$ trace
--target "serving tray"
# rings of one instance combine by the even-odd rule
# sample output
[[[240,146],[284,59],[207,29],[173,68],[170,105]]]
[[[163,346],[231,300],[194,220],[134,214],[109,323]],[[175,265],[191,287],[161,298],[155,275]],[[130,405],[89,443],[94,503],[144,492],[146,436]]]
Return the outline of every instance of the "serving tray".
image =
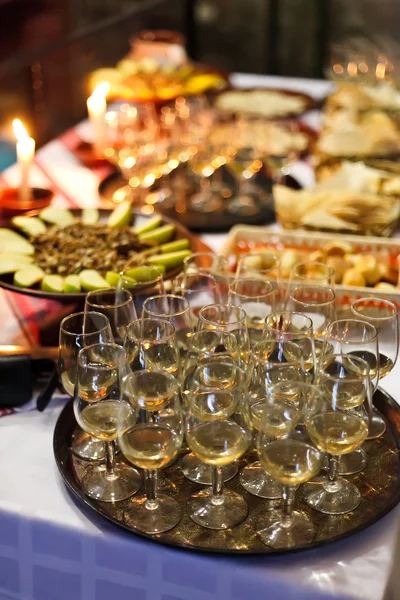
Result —
[[[53,444],[56,463],[67,487],[81,503],[109,521],[138,535],[162,544],[194,551],[233,554],[278,554],[319,547],[355,534],[376,522],[391,510],[400,501],[400,407],[388,394],[378,389],[374,396],[374,404],[386,419],[388,427],[386,433],[377,440],[367,441],[364,446],[368,456],[368,466],[363,472],[346,478],[354,482],[360,490],[362,498],[359,507],[346,515],[334,516],[324,515],[313,510],[303,502],[301,486],[296,495],[296,507],[309,516],[317,530],[315,540],[310,544],[296,548],[275,550],[264,545],[256,535],[256,524],[258,515],[267,509],[278,505],[280,501],[264,500],[248,494],[241,486],[238,475],[224,485],[243,495],[249,506],[249,515],[244,523],[230,530],[216,531],[202,528],[190,520],[185,510],[185,501],[202,487],[185,479],[180,471],[179,460],[163,471],[169,493],[182,504],[183,514],[181,521],[173,530],[157,535],[148,535],[128,527],[124,521],[124,511],[129,510],[129,499],[115,503],[102,503],[87,497],[82,490],[80,482],[90,464],[73,456],[70,450],[71,437],[76,427],[72,401],[65,406],[56,423]],[[240,467],[244,466],[246,460],[242,458]]]

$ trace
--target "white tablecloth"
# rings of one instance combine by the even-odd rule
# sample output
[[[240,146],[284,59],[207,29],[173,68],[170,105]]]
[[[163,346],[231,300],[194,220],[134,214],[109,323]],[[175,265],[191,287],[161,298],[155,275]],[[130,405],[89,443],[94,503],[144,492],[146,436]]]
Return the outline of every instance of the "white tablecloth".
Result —
[[[21,413],[0,419],[0,599],[31,600],[195,600],[259,600],[324,600],[331,597],[341,600],[380,600],[387,580],[400,512],[400,506],[369,529],[347,540],[316,550],[286,556],[244,557],[210,556],[168,549],[119,530],[77,505],[64,486],[54,462],[52,447],[53,429],[61,408],[60,402],[54,401],[44,413]],[[58,139],[38,151],[38,164],[34,167],[33,182],[39,186],[50,182],[59,189],[54,202],[67,206],[70,201],[85,206],[97,204],[97,176],[83,167]],[[274,86],[303,91],[320,99],[331,87],[328,82],[235,74],[233,82],[245,86]],[[23,339],[15,315],[1,290],[0,295],[0,344]],[[398,388],[399,368],[381,386],[400,400]],[[304,164],[298,164],[296,173],[305,185],[312,183],[311,170]],[[204,235],[204,240],[217,251],[224,237],[220,235]],[[2,174],[3,184],[16,183],[16,168],[12,167]],[[310,125],[319,126],[320,115],[315,110],[304,117]],[[87,122],[78,127],[81,136],[88,136]]]

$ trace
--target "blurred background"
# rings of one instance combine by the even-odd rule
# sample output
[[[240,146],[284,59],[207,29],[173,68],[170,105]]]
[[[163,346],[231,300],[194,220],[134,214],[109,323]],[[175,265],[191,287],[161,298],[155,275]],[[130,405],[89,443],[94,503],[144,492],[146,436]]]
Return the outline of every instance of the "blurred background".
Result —
[[[400,18],[400,3],[395,0],[359,0],[352,2],[345,0],[0,0],[0,23],[4,24],[0,38],[0,134],[7,138],[10,121],[15,114],[22,116],[39,146],[82,118],[86,115],[87,75],[97,67],[112,66],[129,52],[131,36],[144,29],[170,29],[182,32],[185,36],[188,55],[194,59],[221,67],[229,71],[263,73],[317,78],[323,77],[332,44],[352,39],[361,44],[372,43],[391,56],[396,52],[394,41]]]

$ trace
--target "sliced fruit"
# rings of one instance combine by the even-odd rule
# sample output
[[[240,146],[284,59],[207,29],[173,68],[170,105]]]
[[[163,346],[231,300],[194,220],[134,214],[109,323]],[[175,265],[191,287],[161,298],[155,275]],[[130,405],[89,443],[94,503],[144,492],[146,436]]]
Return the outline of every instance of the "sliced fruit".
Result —
[[[78,275],[70,275],[66,277],[64,281],[63,288],[64,293],[79,293],[81,290],[81,284],[80,279]]]
[[[20,287],[31,287],[42,280],[45,275],[44,271],[40,267],[33,265],[29,265],[24,268],[17,271],[14,275],[14,284]]]
[[[126,270],[123,275],[132,278],[136,281],[141,283],[144,282],[152,281],[158,278],[160,271],[157,267],[153,266],[140,266],[136,267]]]
[[[48,206],[39,213],[40,218],[48,223],[61,227],[65,227],[74,223],[75,222],[75,218],[71,211],[65,208],[53,206]]]
[[[122,227],[122,226],[130,224],[132,216],[132,209],[130,201],[126,200],[117,206],[110,215],[107,223],[109,227],[114,228]]]
[[[17,233],[9,229],[0,228],[0,253],[14,253],[28,255],[33,255],[35,250],[33,245],[24,237]]]
[[[44,291],[60,293],[64,292],[64,278],[59,275],[45,275],[41,282],[41,289]]]
[[[99,212],[97,208],[95,207],[87,207],[82,210],[82,212],[81,219],[84,224],[91,225],[97,223],[99,220]]]
[[[147,262],[153,265],[159,264],[165,266],[167,271],[175,268],[181,265],[186,257],[193,253],[189,250],[181,250],[181,251],[151,256],[147,260]]]
[[[161,225],[162,221],[162,216],[160,215],[156,215],[151,218],[146,220],[143,224],[134,226],[133,228],[133,232],[138,235],[138,236],[148,232],[155,229]]]
[[[30,237],[35,237],[46,231],[46,226],[44,222],[40,219],[36,217],[16,216],[11,221],[14,227],[15,227]]]
[[[96,270],[91,269],[87,269],[82,271],[79,275],[80,282],[82,287],[84,291],[90,291],[105,288],[109,288],[111,287],[107,280],[100,275]]]
[[[2,251],[4,252],[0,252],[0,261],[9,260],[11,260],[21,264],[22,265],[27,265],[31,264],[34,260],[32,256],[25,254],[19,254],[21,253]]]
[[[120,274],[116,272],[112,271],[107,271],[105,277],[106,281],[113,287],[117,287],[119,283],[120,279]]]
[[[188,249],[190,246],[190,242],[188,238],[184,238],[177,240],[163,244],[160,246],[160,250],[163,254],[166,253],[175,252]]]
[[[151,231],[138,236],[140,242],[144,242],[153,245],[162,244],[170,241],[174,234],[176,229],[175,225],[171,224],[167,224]]]
[[[19,270],[26,268],[30,264],[19,261],[15,259],[7,258],[2,258],[0,261],[0,275],[10,273],[14,273]]]
[[[124,289],[130,289],[136,286],[137,286],[137,281],[134,279],[124,274],[120,277],[120,278],[118,283],[116,287]]]
[[[152,265],[156,268],[163,274],[161,275],[165,275],[166,271],[166,266],[164,265],[158,264],[154,264],[156,265]]]

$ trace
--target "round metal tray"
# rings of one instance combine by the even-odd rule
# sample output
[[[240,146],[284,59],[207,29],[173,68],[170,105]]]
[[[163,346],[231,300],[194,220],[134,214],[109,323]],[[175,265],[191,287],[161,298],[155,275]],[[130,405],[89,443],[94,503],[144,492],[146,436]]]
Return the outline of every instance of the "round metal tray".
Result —
[[[129,530],[133,533],[165,545],[199,551],[232,554],[275,554],[291,552],[323,546],[350,536],[373,524],[390,511],[400,501],[400,407],[391,397],[381,390],[377,390],[374,396],[374,404],[386,419],[388,426],[385,435],[377,440],[365,442],[365,447],[368,457],[368,466],[362,473],[348,477],[359,487],[362,497],[361,503],[357,509],[345,515],[333,516],[324,515],[313,510],[305,504],[302,498],[302,487],[298,491],[296,497],[296,507],[308,515],[316,527],[316,538],[311,544],[286,550],[275,550],[264,545],[257,536],[255,527],[258,515],[267,508],[275,506],[279,501],[264,500],[250,495],[240,485],[238,475],[226,484],[227,488],[236,490],[244,496],[249,505],[249,515],[244,523],[230,530],[216,531],[201,528],[189,519],[184,508],[185,500],[202,487],[185,479],[179,470],[179,460],[162,472],[169,483],[169,492],[183,506],[183,515],[181,521],[174,529],[159,535],[147,535],[128,527],[123,520],[124,511],[129,510],[129,500],[115,503],[104,503],[96,501],[86,496],[81,489],[80,481],[86,469],[91,467],[87,462],[75,458],[70,451],[71,438],[76,425],[71,400],[65,407],[59,417],[54,431],[54,452],[57,465],[67,487],[82,503],[115,524]]]

